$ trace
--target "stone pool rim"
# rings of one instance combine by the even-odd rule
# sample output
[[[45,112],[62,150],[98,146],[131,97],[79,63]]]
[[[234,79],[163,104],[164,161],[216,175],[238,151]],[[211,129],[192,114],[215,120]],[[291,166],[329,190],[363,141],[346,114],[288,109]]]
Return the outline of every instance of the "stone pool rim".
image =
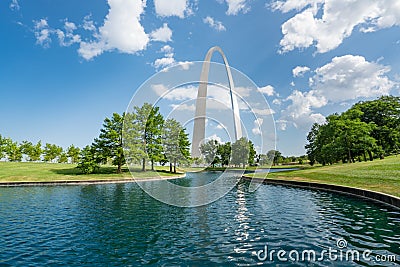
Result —
[[[392,195],[375,191],[354,187],[340,185],[321,183],[302,181],[286,180],[267,178],[256,178],[249,176],[245,175],[241,178],[248,181],[252,181],[264,184],[269,184],[289,186],[304,188],[315,190],[321,190],[350,195],[371,200],[388,205],[395,208],[400,209],[400,198]]]
[[[155,181],[164,180],[177,179],[186,177],[186,173],[181,175],[161,177],[136,178],[138,179],[133,178],[119,179],[109,179],[87,180],[71,180],[49,181],[32,181],[26,182],[22,181],[8,182],[0,182],[0,187],[12,187],[35,186],[52,186],[75,185],[87,185],[96,184],[131,183],[138,182]]]
[[[263,178],[256,178],[244,175],[241,177],[245,180],[252,181],[264,184],[270,184],[290,186],[311,189],[316,189],[351,195],[376,201],[400,209],[400,198],[392,195],[375,191],[354,187],[339,185],[312,182]],[[186,173],[181,175],[165,177],[134,178],[120,179],[110,179],[88,180],[79,180],[71,181],[73,180],[26,182],[22,181],[10,182],[0,182],[0,187],[12,187],[35,186],[54,186],[77,185],[107,184],[128,183],[152,181],[162,180],[177,179],[186,177]]]

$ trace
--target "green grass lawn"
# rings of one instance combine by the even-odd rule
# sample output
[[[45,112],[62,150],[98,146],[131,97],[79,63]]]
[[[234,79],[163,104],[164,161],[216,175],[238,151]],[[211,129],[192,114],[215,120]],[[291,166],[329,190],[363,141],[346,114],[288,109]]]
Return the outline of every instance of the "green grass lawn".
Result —
[[[274,173],[268,173],[267,178],[313,182],[340,185],[361,188],[385,193],[400,197],[400,156],[392,156],[384,159],[365,162],[360,162],[349,164],[337,164],[330,166],[320,166],[293,171]],[[253,176],[257,177],[264,178],[265,174],[260,173]]]
[[[129,172],[127,167],[123,167],[123,174],[116,174],[116,167],[112,166],[102,166],[96,174],[81,174],[74,164],[61,164],[43,163],[21,162],[0,162],[0,182],[33,182],[56,181],[64,181],[68,180],[72,181],[85,180],[105,180],[114,179],[118,180],[123,179],[128,179],[133,178]],[[171,174],[167,171],[167,167],[157,167],[157,172],[147,171],[142,173],[139,168],[134,173],[134,178],[151,178],[161,176],[166,177],[179,175],[183,173]]]

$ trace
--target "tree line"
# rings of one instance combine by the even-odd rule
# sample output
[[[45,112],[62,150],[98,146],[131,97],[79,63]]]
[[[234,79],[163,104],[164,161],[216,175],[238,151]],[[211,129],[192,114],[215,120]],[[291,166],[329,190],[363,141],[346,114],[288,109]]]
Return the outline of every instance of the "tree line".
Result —
[[[344,163],[352,163],[356,161],[369,160],[371,161],[377,158],[383,158],[387,155],[399,152],[400,144],[400,97],[388,96],[383,96],[378,99],[370,101],[362,101],[355,104],[348,110],[340,114],[335,113],[327,117],[325,124],[314,124],[308,134],[307,138],[308,142],[305,147],[311,165],[317,162],[323,165],[335,163],[341,161]]]
[[[190,144],[186,130],[179,122],[174,119],[169,119],[165,120],[159,110],[159,107],[153,107],[150,103],[145,103],[142,107],[135,106],[132,112],[120,114],[114,113],[112,117],[105,119],[99,137],[94,139],[93,143],[83,148],[80,161],[78,167],[83,173],[92,173],[99,169],[99,164],[110,162],[113,165],[117,166],[117,172],[121,173],[123,164],[141,164],[141,171],[146,171],[148,161],[151,165],[151,170],[154,170],[155,163],[159,162],[162,165],[169,163],[170,171],[176,173],[176,169],[177,165],[189,162],[190,158],[189,148]]]
[[[202,159],[195,159],[195,163],[199,165],[203,163],[202,160],[203,160],[214,168],[216,164],[217,164],[223,167],[232,165],[237,166],[243,165],[243,169],[247,164],[251,165],[255,163],[255,158],[256,152],[254,148],[254,144],[251,141],[244,137],[242,137],[232,144],[231,142],[221,143],[216,140],[212,139],[200,145],[200,151],[204,158]]]
[[[31,142],[27,141],[23,141],[19,143],[14,141],[10,138],[4,137],[0,135],[0,160],[2,159],[6,161],[15,162],[20,162],[24,160],[31,162],[40,162],[63,163],[78,163],[80,155],[80,151],[79,147],[72,145],[65,149],[61,147],[54,144],[47,143],[43,146],[40,140],[35,145]]]

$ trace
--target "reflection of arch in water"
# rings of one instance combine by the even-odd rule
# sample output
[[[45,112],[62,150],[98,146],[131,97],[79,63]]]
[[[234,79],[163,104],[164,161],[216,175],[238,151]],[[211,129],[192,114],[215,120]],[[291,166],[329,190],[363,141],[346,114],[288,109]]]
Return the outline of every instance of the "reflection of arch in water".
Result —
[[[233,93],[234,89],[234,85],[232,76],[230,68],[226,57],[221,48],[217,46],[213,46],[215,47],[210,48],[206,55],[202,68],[199,87],[198,92],[196,103],[196,108],[194,122],[194,127],[192,143],[192,157],[200,157],[201,155],[199,148],[205,138],[205,130],[206,108],[207,88],[209,71],[210,67],[210,61],[212,56],[216,51],[220,53],[223,59],[227,74],[228,78],[232,109],[233,111],[233,118],[235,134],[235,140],[239,140],[242,136],[242,132],[238,104],[236,95]]]

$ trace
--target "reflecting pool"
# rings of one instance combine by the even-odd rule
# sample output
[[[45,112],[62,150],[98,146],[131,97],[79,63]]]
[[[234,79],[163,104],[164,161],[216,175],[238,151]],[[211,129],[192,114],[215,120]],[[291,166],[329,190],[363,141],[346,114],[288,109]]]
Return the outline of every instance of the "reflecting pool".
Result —
[[[400,259],[400,211],[387,206],[335,193],[272,185],[263,185],[253,193],[246,192],[247,184],[242,182],[221,199],[209,205],[193,208],[179,208],[160,203],[149,196],[135,183],[118,184],[0,188],[0,266],[57,266],[61,265],[78,266],[215,266],[250,266],[261,264],[276,266],[302,265],[307,266],[352,266],[363,265],[396,266]],[[189,173],[186,178],[174,181],[187,186],[202,181],[215,179],[215,173]],[[348,261],[342,255],[349,251],[370,252],[367,258],[360,257],[359,261]],[[301,258],[303,252],[315,251],[316,259],[313,263]],[[395,255],[397,262],[381,262],[383,256]],[[280,250],[287,253],[279,258],[276,252]],[[324,250],[333,252],[321,257]],[[296,253],[300,256],[297,262]]]

